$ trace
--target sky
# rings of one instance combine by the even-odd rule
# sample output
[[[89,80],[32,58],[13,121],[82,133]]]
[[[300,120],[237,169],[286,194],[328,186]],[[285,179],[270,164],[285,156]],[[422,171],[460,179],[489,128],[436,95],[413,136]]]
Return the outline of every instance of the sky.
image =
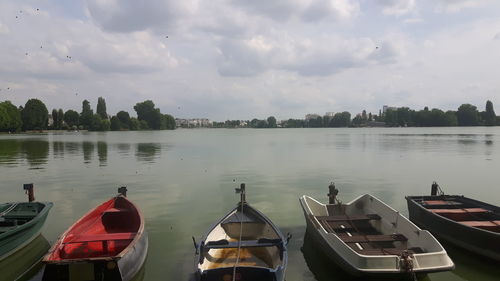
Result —
[[[32,0],[0,0],[0,101],[9,100],[20,106],[31,98],[42,99],[50,111],[54,108],[81,110],[82,101],[87,98],[94,109],[100,96],[105,98],[109,115],[124,109],[134,115],[133,106],[138,102],[151,99],[161,111],[177,118],[209,118],[214,120],[266,118],[271,115],[279,119],[304,118],[304,114],[349,111],[354,115],[364,110],[375,113],[385,105],[420,109],[424,107],[456,110],[461,103],[472,103],[482,111],[488,98],[495,105],[500,104],[500,0],[204,0]]]

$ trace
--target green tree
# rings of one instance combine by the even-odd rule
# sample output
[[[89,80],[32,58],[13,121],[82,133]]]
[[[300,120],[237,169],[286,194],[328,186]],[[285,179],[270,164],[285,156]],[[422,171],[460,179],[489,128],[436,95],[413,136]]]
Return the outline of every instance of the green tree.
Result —
[[[121,129],[129,129],[130,127],[131,119],[129,113],[124,111],[119,111],[116,116],[120,122],[121,123],[120,126]],[[137,129],[138,128],[134,129],[137,130]]]
[[[108,131],[110,130],[110,126],[111,124],[110,120],[106,119],[103,119],[101,120],[100,129],[98,130],[103,131]]]
[[[161,114],[159,109],[156,109],[154,103],[150,100],[146,100],[146,101],[139,103],[138,103],[134,106],[134,110],[136,111],[138,117],[136,118],[140,121],[145,121],[147,124],[149,129],[156,129],[154,130],[160,129],[161,125]]]
[[[131,119],[130,117],[129,129],[132,130],[140,130],[140,121],[136,118],[132,117]]]
[[[84,129],[90,129],[92,125],[93,117],[94,116],[93,111],[88,100],[84,100],[82,103],[82,112],[80,113],[79,124],[83,126]]]
[[[479,123],[479,112],[477,111],[477,107],[470,104],[463,104],[458,108],[457,115],[458,125],[461,126],[477,126]]]
[[[23,125],[21,116],[21,112],[9,101],[5,101],[0,104],[0,131],[16,132],[21,130]]]
[[[63,125],[64,113],[62,109],[59,109],[58,112],[58,119],[57,128],[60,129],[64,126]]]
[[[91,119],[91,121],[90,125],[88,129],[92,131],[100,131],[101,129],[101,123],[102,119],[100,115],[98,114],[94,114]]]
[[[267,118],[267,123],[270,129],[271,128],[276,128],[277,126],[277,122],[275,117],[273,116],[271,116]]]
[[[176,127],[175,121],[174,117],[168,114],[162,114],[161,124],[161,128],[160,129],[174,130]]]
[[[100,97],[99,96],[96,109],[96,113],[100,115],[101,119],[108,119],[108,116],[106,110],[106,103],[104,98]]]
[[[338,113],[335,114],[331,120],[329,126],[332,127],[349,127],[351,124],[351,115],[349,112],[345,111],[344,112]]]
[[[496,115],[493,106],[492,102],[489,99],[486,103],[486,105],[484,117],[484,121],[486,126],[495,126],[496,124]]]
[[[52,124],[52,128],[54,129],[58,129],[57,125],[58,123],[59,118],[58,115],[58,111],[57,109],[53,109],[52,112],[52,120],[53,120]]]
[[[110,129],[113,131],[117,131],[122,129],[120,120],[119,120],[117,116],[113,116],[110,121]]]
[[[21,114],[22,117],[23,127],[24,130],[42,130],[47,128],[48,116],[48,111],[44,103],[37,99],[29,99],[25,105]]]
[[[75,129],[72,127],[75,127],[79,125],[79,113],[73,110],[67,110],[64,114],[64,120],[68,127],[72,129]]]

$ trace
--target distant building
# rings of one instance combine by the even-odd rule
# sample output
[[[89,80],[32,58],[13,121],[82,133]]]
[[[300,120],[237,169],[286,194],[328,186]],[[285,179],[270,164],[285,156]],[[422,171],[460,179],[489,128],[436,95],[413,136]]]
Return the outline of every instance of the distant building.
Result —
[[[205,127],[211,127],[213,123],[213,122],[208,119],[204,118],[185,119],[181,119],[177,118],[175,119],[176,127],[190,128]]]
[[[334,117],[335,113],[336,112],[326,112],[324,116],[327,117]]]
[[[53,126],[54,122],[52,114],[49,114],[48,117],[48,126],[51,127]]]
[[[321,117],[320,115],[316,114],[308,114],[305,116],[305,120],[308,121],[312,119],[318,119],[316,118]]]

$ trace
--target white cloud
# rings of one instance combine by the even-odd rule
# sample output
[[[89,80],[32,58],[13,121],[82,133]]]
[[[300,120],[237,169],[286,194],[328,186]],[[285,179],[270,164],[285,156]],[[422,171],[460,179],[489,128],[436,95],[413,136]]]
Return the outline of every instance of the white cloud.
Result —
[[[383,13],[387,15],[392,15],[399,16],[404,15],[410,13],[415,9],[416,5],[416,1],[414,0],[377,0],[378,4],[383,7]]]
[[[257,13],[278,21],[286,21],[295,18],[311,22],[325,20],[341,21],[350,19],[354,17],[358,14],[360,9],[357,0],[279,0],[275,1],[259,0],[250,1],[242,0],[233,0],[232,2],[236,7],[240,7],[247,10],[251,13]]]
[[[491,2],[490,0],[438,0],[437,3],[437,11],[439,12],[454,13],[459,12],[465,9],[477,7],[484,5]]]
[[[3,24],[0,21],[0,34],[8,34],[10,30],[9,29],[7,25]]]

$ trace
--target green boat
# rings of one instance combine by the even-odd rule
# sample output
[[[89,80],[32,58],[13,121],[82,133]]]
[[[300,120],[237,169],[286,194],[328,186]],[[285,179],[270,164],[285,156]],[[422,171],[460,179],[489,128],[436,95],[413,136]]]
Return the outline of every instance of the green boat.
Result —
[[[6,258],[29,243],[39,235],[53,203],[47,202],[17,202],[11,203],[0,204],[0,262]],[[35,199],[32,194],[32,185],[30,190],[27,189],[30,194],[30,201]]]

